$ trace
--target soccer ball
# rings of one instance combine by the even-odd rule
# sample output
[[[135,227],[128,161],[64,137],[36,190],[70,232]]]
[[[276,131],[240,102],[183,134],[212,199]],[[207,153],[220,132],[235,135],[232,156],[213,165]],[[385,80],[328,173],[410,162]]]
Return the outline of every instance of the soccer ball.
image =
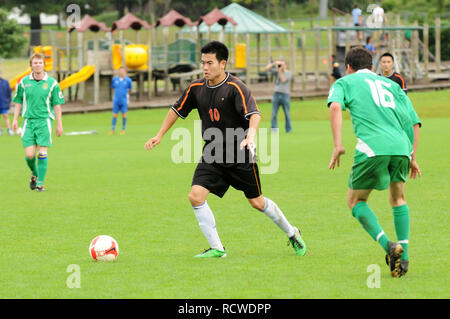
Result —
[[[96,261],[114,261],[117,259],[119,252],[119,246],[116,240],[109,236],[105,235],[101,235],[94,238],[91,242],[89,248],[89,252],[92,258]]]

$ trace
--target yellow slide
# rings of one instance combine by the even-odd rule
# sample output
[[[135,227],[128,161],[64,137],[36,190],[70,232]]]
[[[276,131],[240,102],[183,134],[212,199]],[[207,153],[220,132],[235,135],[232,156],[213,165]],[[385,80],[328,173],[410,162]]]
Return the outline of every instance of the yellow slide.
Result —
[[[14,91],[16,87],[16,86],[24,76],[29,75],[31,73],[31,69],[29,67],[26,71],[20,74],[9,81],[10,86],[12,91]]]
[[[85,81],[91,77],[95,70],[95,67],[92,65],[86,65],[76,73],[73,74],[69,76],[60,82],[59,83],[61,90],[63,90],[75,84]]]

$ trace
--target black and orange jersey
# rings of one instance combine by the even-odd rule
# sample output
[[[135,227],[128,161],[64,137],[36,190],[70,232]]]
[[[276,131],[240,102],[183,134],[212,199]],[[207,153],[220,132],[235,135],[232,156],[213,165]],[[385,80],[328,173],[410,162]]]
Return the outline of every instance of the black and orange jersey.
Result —
[[[247,86],[238,78],[226,72],[226,78],[220,83],[214,86],[210,86],[205,78],[193,81],[178,100],[171,108],[178,116],[184,119],[188,116],[193,109],[197,109],[200,118],[202,122],[202,135],[206,145],[217,138],[213,132],[218,129],[222,132],[222,141],[224,145],[229,144],[239,145],[245,135],[235,136],[232,131],[237,131],[246,132],[249,127],[249,119],[251,115],[260,113],[255,100]],[[209,128],[213,129],[208,132]]]
[[[398,73],[397,72],[393,72],[390,76],[386,76],[386,77],[395,82],[399,84],[402,89],[405,93],[406,95],[407,91],[406,82],[404,78]]]

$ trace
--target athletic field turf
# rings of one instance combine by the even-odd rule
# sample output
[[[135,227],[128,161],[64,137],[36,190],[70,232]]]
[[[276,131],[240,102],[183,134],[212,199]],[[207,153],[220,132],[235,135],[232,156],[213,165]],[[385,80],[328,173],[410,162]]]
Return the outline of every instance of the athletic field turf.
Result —
[[[109,136],[111,117],[109,112],[101,113],[69,115],[63,117],[65,132],[97,130],[98,135],[88,135],[53,137],[54,146],[50,151],[45,193],[31,192],[28,187],[29,175],[19,137],[0,136],[1,163],[0,220],[0,298],[288,298],[447,298],[450,294],[448,244],[449,225],[450,91],[409,93],[423,124],[417,158],[423,174],[422,179],[407,181],[406,194],[411,213],[410,270],[404,278],[391,278],[384,260],[384,253],[352,216],[346,205],[347,181],[355,145],[348,113],[345,118],[343,131],[346,150],[339,169],[332,171],[327,168],[333,147],[325,99],[292,103],[293,133],[288,135],[281,129],[279,142],[279,168],[277,173],[261,175],[263,194],[277,202],[291,223],[300,228],[309,249],[305,257],[296,256],[285,235],[263,214],[251,208],[241,192],[230,189],[223,199],[210,195],[208,202],[214,212],[219,234],[228,253],[227,259],[201,260],[192,257],[209,246],[199,227],[187,197],[196,163],[173,163],[171,152],[180,141],[170,139],[173,129],[185,126],[193,133],[195,112],[186,121],[179,120],[157,148],[150,153],[144,150],[144,143],[158,131],[167,109],[130,111],[126,135]],[[89,256],[88,247],[91,240],[100,233],[113,236],[120,245],[119,259],[113,263],[94,262]],[[392,212],[387,200],[388,192],[373,192],[369,202],[390,240],[396,240]],[[271,108],[270,104],[260,104],[263,115],[262,128],[269,128]],[[74,284],[73,269],[79,269],[80,288],[69,288],[67,282]],[[279,123],[283,128],[283,114],[280,110]]]

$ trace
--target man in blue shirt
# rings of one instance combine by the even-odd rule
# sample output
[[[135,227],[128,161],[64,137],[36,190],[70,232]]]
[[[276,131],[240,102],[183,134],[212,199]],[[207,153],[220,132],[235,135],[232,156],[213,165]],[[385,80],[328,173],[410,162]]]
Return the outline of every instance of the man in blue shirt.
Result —
[[[2,78],[1,73],[0,74],[0,113],[3,116],[7,130],[7,131],[9,135],[13,135],[14,134],[11,128],[8,112],[10,107],[11,99],[11,89],[8,81],[7,80]],[[0,125],[0,136],[3,134],[2,129]]]
[[[127,72],[125,67],[121,66],[119,69],[119,75],[114,77],[112,80],[111,88],[113,89],[113,109],[112,128],[110,132],[110,136],[114,134],[117,121],[117,116],[120,110],[122,114],[122,128],[121,135],[124,135],[125,133],[127,118],[127,112],[129,100],[129,96],[132,90],[132,80],[127,76]]]
[[[359,4],[354,4],[354,8],[352,11],[353,20],[355,28],[356,27],[361,27],[362,25],[362,12],[358,5]],[[363,40],[363,36],[362,31],[359,31],[358,34],[359,40]]]

